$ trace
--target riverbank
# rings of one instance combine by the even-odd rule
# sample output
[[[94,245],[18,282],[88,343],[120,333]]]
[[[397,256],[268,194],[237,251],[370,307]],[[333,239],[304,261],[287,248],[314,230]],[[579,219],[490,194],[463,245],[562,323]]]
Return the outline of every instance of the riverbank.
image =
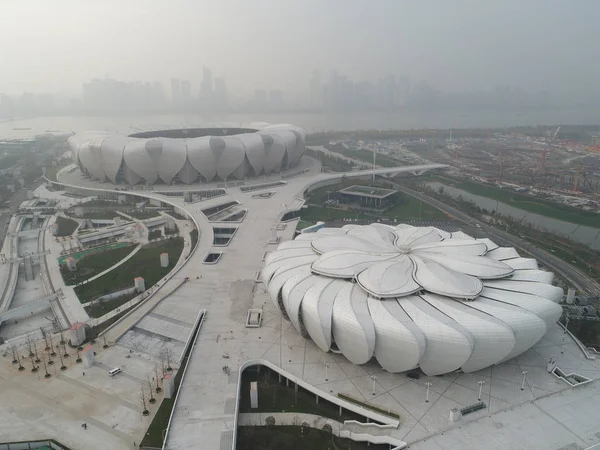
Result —
[[[592,211],[585,211],[581,209],[568,206],[550,200],[519,193],[509,188],[501,188],[469,180],[460,180],[447,176],[423,177],[432,181],[436,181],[468,192],[472,194],[485,197],[506,203],[518,209],[551,218],[579,225],[592,227],[600,229],[600,214]]]

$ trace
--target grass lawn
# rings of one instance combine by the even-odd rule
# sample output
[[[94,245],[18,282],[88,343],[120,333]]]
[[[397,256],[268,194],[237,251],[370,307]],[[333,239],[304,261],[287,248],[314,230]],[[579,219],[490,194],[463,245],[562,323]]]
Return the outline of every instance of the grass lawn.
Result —
[[[384,212],[383,216],[390,219],[407,220],[443,220],[448,218],[443,212],[428,204],[423,202],[419,199],[412,196],[402,194],[403,203],[392,207]]]
[[[118,214],[113,210],[107,210],[103,211],[89,211],[84,212],[80,218],[84,219],[97,220],[112,220],[116,217],[120,217],[123,221],[127,221],[126,219]],[[79,217],[74,215],[72,211],[66,211],[64,213],[73,217]]]
[[[75,291],[81,303],[86,303],[102,295],[113,292],[133,286],[133,279],[138,276],[144,277],[146,290],[155,284],[175,266],[183,249],[184,240],[180,237],[175,237],[146,245],[130,259],[118,268],[90,282],[75,288]],[[165,268],[160,267],[160,254],[165,252],[169,253],[169,266]]]
[[[62,237],[69,236],[74,232],[79,223],[71,219],[65,218],[61,216],[58,216],[56,222],[58,228],[56,236]]]
[[[552,201],[518,193],[513,190],[507,188],[501,189],[497,187],[475,182],[468,180],[457,180],[445,177],[439,177],[435,180],[466,191],[473,194],[497,200],[528,212],[577,224],[596,228],[600,228],[600,215],[591,211],[586,211],[558,203]]]
[[[191,248],[194,249],[197,243],[198,239],[198,231],[195,227],[190,233],[191,243]]]
[[[133,292],[133,293],[121,296],[120,297],[103,302],[96,303],[92,305],[84,307],[89,316],[93,318],[98,318],[119,307],[126,303],[138,295],[138,292]]]
[[[159,212],[154,210],[143,210],[145,211],[126,212],[124,213],[134,218],[141,220],[152,218],[160,216]]]
[[[243,372],[240,402],[240,412],[293,412],[314,414],[340,421],[349,420],[366,421],[364,417],[344,409],[341,417],[339,413],[339,407],[321,398],[317,405],[315,395],[299,387],[296,400],[293,384],[288,387],[283,380],[279,383],[277,374],[265,367],[261,367],[260,375],[254,370],[247,370]],[[250,409],[250,381],[258,381],[259,400],[257,409]]]
[[[365,442],[357,442],[335,436],[327,431],[303,426],[249,426],[239,427],[237,431],[237,450],[278,450],[282,449],[297,450],[388,450],[390,445],[374,444],[369,445]]]
[[[80,259],[77,263],[77,271],[71,272],[64,266],[61,267],[61,272],[66,285],[71,285],[76,284],[104,271],[120,261],[130,254],[136,247],[130,244],[130,246],[122,247],[105,251],[105,252],[93,254]]]

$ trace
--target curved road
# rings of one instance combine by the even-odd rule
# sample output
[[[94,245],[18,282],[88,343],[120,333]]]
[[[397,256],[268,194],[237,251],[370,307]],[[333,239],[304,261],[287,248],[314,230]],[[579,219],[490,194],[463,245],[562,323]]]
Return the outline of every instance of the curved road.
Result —
[[[491,226],[439,201],[420,192],[399,184],[393,183],[398,190],[410,195],[421,199],[425,202],[455,217],[459,220],[471,226],[477,226],[496,242],[522,249],[537,259],[540,263],[553,270],[567,280],[577,289],[582,293],[588,294],[594,296],[600,295],[600,284],[588,277],[585,273],[552,254],[533,245],[525,240]]]

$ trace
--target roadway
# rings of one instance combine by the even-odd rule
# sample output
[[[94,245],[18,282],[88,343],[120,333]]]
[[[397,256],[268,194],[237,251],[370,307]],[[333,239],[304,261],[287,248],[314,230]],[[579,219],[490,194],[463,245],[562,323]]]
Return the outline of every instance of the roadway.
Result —
[[[580,270],[552,254],[518,237],[491,226],[466,214],[455,208],[451,207],[444,203],[420,192],[399,184],[393,183],[395,188],[405,193],[420,199],[425,202],[456,218],[466,224],[480,228],[491,239],[497,243],[506,246],[510,246],[521,249],[535,258],[542,264],[561,276],[569,282],[578,290],[582,293],[594,296],[600,295],[600,284],[590,278]]]

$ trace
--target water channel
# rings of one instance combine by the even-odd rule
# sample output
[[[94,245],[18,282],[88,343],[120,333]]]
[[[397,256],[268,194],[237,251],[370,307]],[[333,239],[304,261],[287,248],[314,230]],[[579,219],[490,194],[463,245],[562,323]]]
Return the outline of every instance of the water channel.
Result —
[[[457,199],[461,195],[463,199],[471,201],[480,208],[495,212],[500,215],[507,216],[519,221],[524,224],[530,224],[540,230],[567,237],[572,240],[586,245],[595,250],[600,250],[600,228],[595,228],[576,224],[544,216],[526,211],[496,200],[481,196],[438,182],[430,182],[426,184],[437,192],[441,186],[445,193]]]

